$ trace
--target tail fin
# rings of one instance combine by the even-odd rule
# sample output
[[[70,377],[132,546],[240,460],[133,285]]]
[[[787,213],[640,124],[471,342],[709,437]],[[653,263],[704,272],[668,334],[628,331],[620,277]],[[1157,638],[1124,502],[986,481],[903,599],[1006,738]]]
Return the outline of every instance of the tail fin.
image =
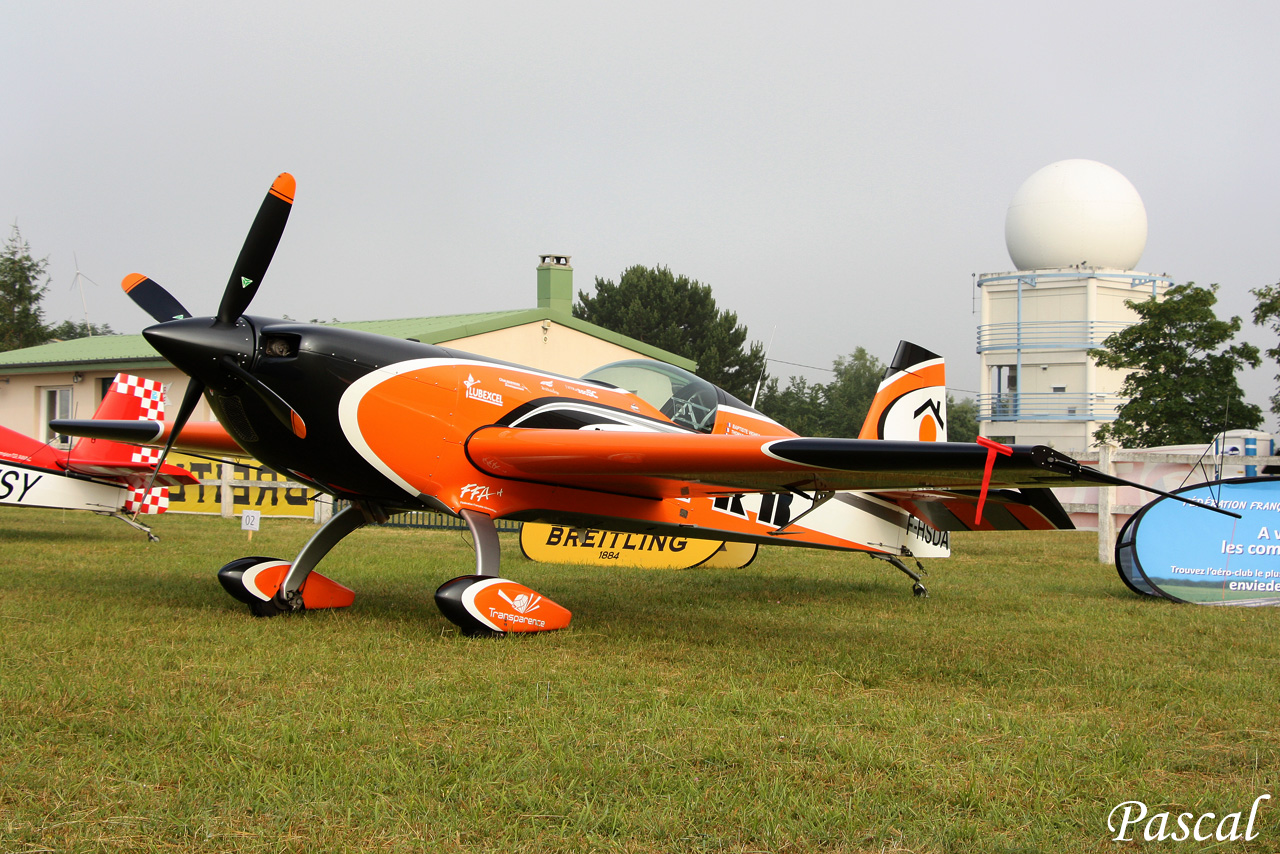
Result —
[[[97,420],[141,420],[162,421],[165,405],[163,388],[160,382],[121,373],[114,378],[93,417]],[[153,467],[159,458],[159,449],[139,447],[108,441],[81,438],[73,447],[71,457],[77,464],[98,463],[143,463]]]
[[[947,441],[945,367],[942,357],[907,341],[901,341],[874,398],[858,438],[906,441]]]
[[[106,440],[82,438],[73,447],[67,466],[70,470],[98,477],[123,481],[132,488],[124,506],[127,512],[163,513],[168,507],[168,486],[193,481],[185,469],[165,464],[156,480],[157,486],[146,492],[146,482],[159,460],[160,449],[128,445]],[[121,373],[115,377],[94,416],[98,420],[125,420],[162,421],[164,411],[164,391],[160,382]]]

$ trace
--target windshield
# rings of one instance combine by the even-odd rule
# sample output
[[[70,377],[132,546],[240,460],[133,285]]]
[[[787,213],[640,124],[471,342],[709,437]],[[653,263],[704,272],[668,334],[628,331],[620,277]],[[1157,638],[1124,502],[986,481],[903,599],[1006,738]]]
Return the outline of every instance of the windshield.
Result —
[[[602,381],[634,393],[678,424],[699,432],[710,433],[714,427],[718,399],[716,387],[693,374],[668,364],[652,360],[637,359],[612,363],[596,369],[585,375],[584,379]]]

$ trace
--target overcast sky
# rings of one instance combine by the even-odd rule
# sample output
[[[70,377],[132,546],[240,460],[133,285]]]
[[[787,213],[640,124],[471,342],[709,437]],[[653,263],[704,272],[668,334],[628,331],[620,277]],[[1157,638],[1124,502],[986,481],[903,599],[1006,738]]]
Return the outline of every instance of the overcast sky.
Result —
[[[1244,338],[1266,348],[1275,340],[1248,322],[1253,288],[1280,280],[1280,169],[1277,165],[1280,3],[875,3],[332,3],[40,3],[6,3],[0,37],[3,117],[0,212],[49,263],[48,320],[82,319],[81,297],[72,287],[77,256],[91,320],[133,334],[148,320],[118,289],[121,277],[136,270],[159,280],[193,311],[212,314],[252,217],[276,173],[290,170],[299,182],[293,215],[252,314],[354,320],[532,307],[539,253],[569,253],[578,290],[635,264],[663,265],[704,283],[763,342],[777,329],[771,357],[820,367],[861,345],[886,362],[903,336],[945,355],[951,387],[961,394],[978,390],[974,274],[1012,270],[1004,240],[1004,212],[1020,184],[1040,167],[1065,158],[1099,159],[1129,177],[1146,203],[1150,236],[1138,270],[1221,286],[1218,316],[1244,315]],[[1251,399],[1266,408],[1273,364],[1244,381]]]

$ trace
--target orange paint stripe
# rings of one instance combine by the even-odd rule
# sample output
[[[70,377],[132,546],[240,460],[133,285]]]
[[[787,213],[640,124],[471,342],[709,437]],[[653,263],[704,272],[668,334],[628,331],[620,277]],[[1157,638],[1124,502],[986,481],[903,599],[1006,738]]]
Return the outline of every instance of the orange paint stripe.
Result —
[[[775,438],[661,433],[627,433],[624,442],[609,433],[488,426],[477,431],[467,441],[467,454],[474,461],[493,459],[504,464],[511,471],[531,475],[553,474],[559,477],[645,474],[687,471],[691,468],[719,472],[809,472],[808,466],[768,457],[760,448]]]
[[[218,453],[226,453],[243,456],[248,456],[245,452],[218,421],[200,422],[188,421],[174,445],[175,450]],[[164,422],[164,428],[160,436],[155,437],[149,444],[156,446],[163,446],[167,440],[172,427],[172,422]]]
[[[275,196],[290,204],[294,203],[293,202],[296,190],[296,182],[294,178],[291,174],[286,172],[279,175],[273,183],[270,189],[270,194]]]
[[[122,281],[121,285],[124,291],[128,293],[139,284],[147,279],[145,275],[134,273],[125,277]]]

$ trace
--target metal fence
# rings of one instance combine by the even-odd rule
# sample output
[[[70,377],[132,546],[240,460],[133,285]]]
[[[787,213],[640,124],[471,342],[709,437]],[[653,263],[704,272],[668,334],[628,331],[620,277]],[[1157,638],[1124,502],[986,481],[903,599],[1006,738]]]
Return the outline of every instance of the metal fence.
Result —
[[[1078,456],[1079,461],[1109,475],[1171,491],[1179,488],[1218,479],[1265,474],[1268,467],[1280,467],[1280,456],[1225,455],[1174,453],[1140,450],[1123,450],[1106,445]],[[1081,485],[1055,488],[1054,492],[1079,529],[1098,531],[1099,562],[1113,564],[1116,535],[1127,519],[1156,497],[1132,486]]]
[[[393,514],[385,525],[389,527],[421,528],[432,529],[467,529],[467,523],[462,519],[445,513],[434,511],[408,511],[406,512]],[[499,533],[520,533],[522,522],[499,519],[494,522]]]

